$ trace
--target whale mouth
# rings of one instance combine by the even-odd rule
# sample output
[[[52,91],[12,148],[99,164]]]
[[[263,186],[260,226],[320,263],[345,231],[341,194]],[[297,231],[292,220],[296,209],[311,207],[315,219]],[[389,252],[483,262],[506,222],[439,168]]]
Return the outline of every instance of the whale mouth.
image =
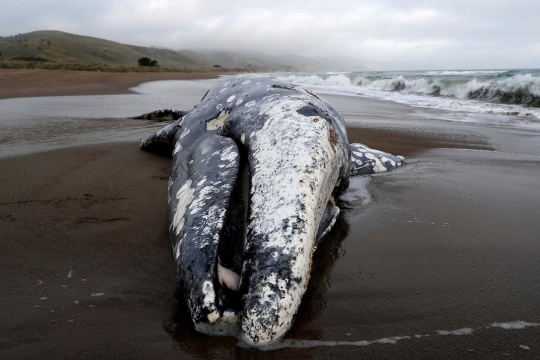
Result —
[[[215,303],[219,316],[209,316],[193,320],[197,331],[211,335],[229,335],[238,337],[252,345],[258,345],[250,339],[242,338],[240,321],[246,314],[246,296],[249,292],[250,278],[254,272],[250,266],[245,266],[245,256],[248,234],[250,211],[251,170],[248,159],[249,155],[246,149],[237,144],[240,157],[238,172],[234,186],[230,194],[229,201],[222,229],[219,234],[216,259],[210,275],[215,293]],[[322,239],[332,228],[339,214],[339,209],[335,204],[335,196],[331,195],[327,203],[314,240],[315,248]],[[281,268],[279,272],[283,273],[285,269]]]
[[[218,307],[223,309],[223,313],[234,313],[234,317],[236,322],[241,310],[241,276],[243,268],[244,252],[249,214],[250,172],[249,165],[247,159],[247,151],[240,151],[240,157],[239,172],[235,184],[231,193],[229,204],[223,227],[219,236],[219,240],[216,265],[214,269],[214,285],[216,290],[216,299]],[[232,320],[230,315],[228,321],[231,322]]]

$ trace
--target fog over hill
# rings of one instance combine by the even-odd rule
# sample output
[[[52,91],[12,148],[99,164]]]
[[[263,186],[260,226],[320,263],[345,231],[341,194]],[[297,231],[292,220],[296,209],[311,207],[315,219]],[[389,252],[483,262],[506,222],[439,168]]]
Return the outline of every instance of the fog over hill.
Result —
[[[51,61],[59,63],[102,64],[114,66],[136,66],[138,58],[147,57],[157,60],[159,65],[165,67],[212,67],[216,65],[227,68],[240,69],[245,69],[262,72],[287,71],[342,71],[369,70],[367,66],[358,59],[347,57],[305,57],[293,54],[281,55],[277,56],[255,51],[231,52],[212,50],[192,50],[186,49],[178,51],[159,47],[148,47],[124,44],[99,38],[79,35],[58,31],[47,30],[14,35],[0,38],[0,59],[37,59]]]
[[[352,57],[341,57],[337,56],[319,57],[307,57],[294,54],[274,55],[256,51],[248,51],[226,52],[216,50],[204,49],[197,49],[196,51],[188,50],[180,50],[182,54],[196,58],[202,61],[214,63],[227,67],[246,68],[252,68],[259,71],[267,69],[271,71],[348,71],[371,70],[369,66],[357,59]]]

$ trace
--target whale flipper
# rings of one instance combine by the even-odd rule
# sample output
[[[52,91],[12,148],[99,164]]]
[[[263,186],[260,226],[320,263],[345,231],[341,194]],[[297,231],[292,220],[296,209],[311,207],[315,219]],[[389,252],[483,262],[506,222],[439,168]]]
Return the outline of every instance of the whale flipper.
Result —
[[[145,139],[140,141],[139,148],[142,150],[163,153],[169,154],[174,153],[173,148],[174,137],[176,133],[181,127],[180,125],[181,119],[180,119],[164,127],[155,133],[149,136]]]
[[[161,109],[133,117],[129,117],[129,119],[153,120],[161,121],[172,120],[177,120],[181,118],[189,112],[184,110],[165,109]]]
[[[351,152],[351,175],[357,175],[372,174],[397,168],[405,163],[403,156],[397,156],[381,151],[369,148],[365,145],[358,143],[354,143],[350,144]]]

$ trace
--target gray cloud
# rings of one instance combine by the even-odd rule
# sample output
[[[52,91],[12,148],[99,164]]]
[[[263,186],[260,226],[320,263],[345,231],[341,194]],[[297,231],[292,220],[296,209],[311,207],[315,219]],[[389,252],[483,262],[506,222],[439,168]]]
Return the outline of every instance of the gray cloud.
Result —
[[[527,68],[538,67],[540,63],[540,23],[536,14],[536,1],[470,0],[437,1],[429,0],[333,1],[244,1],[226,2],[217,0],[199,1],[146,0],[72,1],[68,0],[15,2],[0,0],[0,35],[4,36],[37,30],[52,29],[99,37],[131,44],[168,47],[173,49],[192,48],[209,48],[227,50],[256,50],[274,54],[293,53],[310,56],[340,55],[356,57],[367,63],[383,68],[420,69],[486,68]]]

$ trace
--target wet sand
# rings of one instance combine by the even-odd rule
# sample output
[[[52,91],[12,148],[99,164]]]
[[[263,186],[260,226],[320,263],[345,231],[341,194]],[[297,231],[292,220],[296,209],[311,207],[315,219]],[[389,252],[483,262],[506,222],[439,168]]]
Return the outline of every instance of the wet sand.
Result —
[[[337,108],[360,127],[349,128],[349,139],[409,157],[406,166],[394,172],[373,176],[369,187],[371,202],[364,206],[360,201],[340,202],[343,211],[335,227],[316,252],[311,280],[294,324],[282,349],[266,352],[238,347],[234,338],[212,338],[195,332],[183,306],[174,300],[174,269],[167,232],[166,192],[170,158],[137,150],[136,141],[68,148],[0,159],[0,271],[4,289],[0,296],[0,358],[12,359],[185,358],[371,358],[375,359],[540,358],[540,258],[538,208],[540,201],[540,154],[528,143],[540,136],[511,131],[491,131],[467,125],[439,123],[422,127],[412,121],[387,123],[383,118],[354,114],[344,107]],[[329,96],[331,103],[342,101],[352,107],[375,106],[391,112],[415,113],[406,107],[362,99]]]
[[[13,70],[9,69],[0,69],[0,99],[26,97],[49,96],[94,95],[125,94],[132,93],[129,89],[145,82],[163,80],[176,80],[209,79],[217,78],[221,74],[217,72],[197,73],[149,73],[111,73],[80,71],[28,69]]]

